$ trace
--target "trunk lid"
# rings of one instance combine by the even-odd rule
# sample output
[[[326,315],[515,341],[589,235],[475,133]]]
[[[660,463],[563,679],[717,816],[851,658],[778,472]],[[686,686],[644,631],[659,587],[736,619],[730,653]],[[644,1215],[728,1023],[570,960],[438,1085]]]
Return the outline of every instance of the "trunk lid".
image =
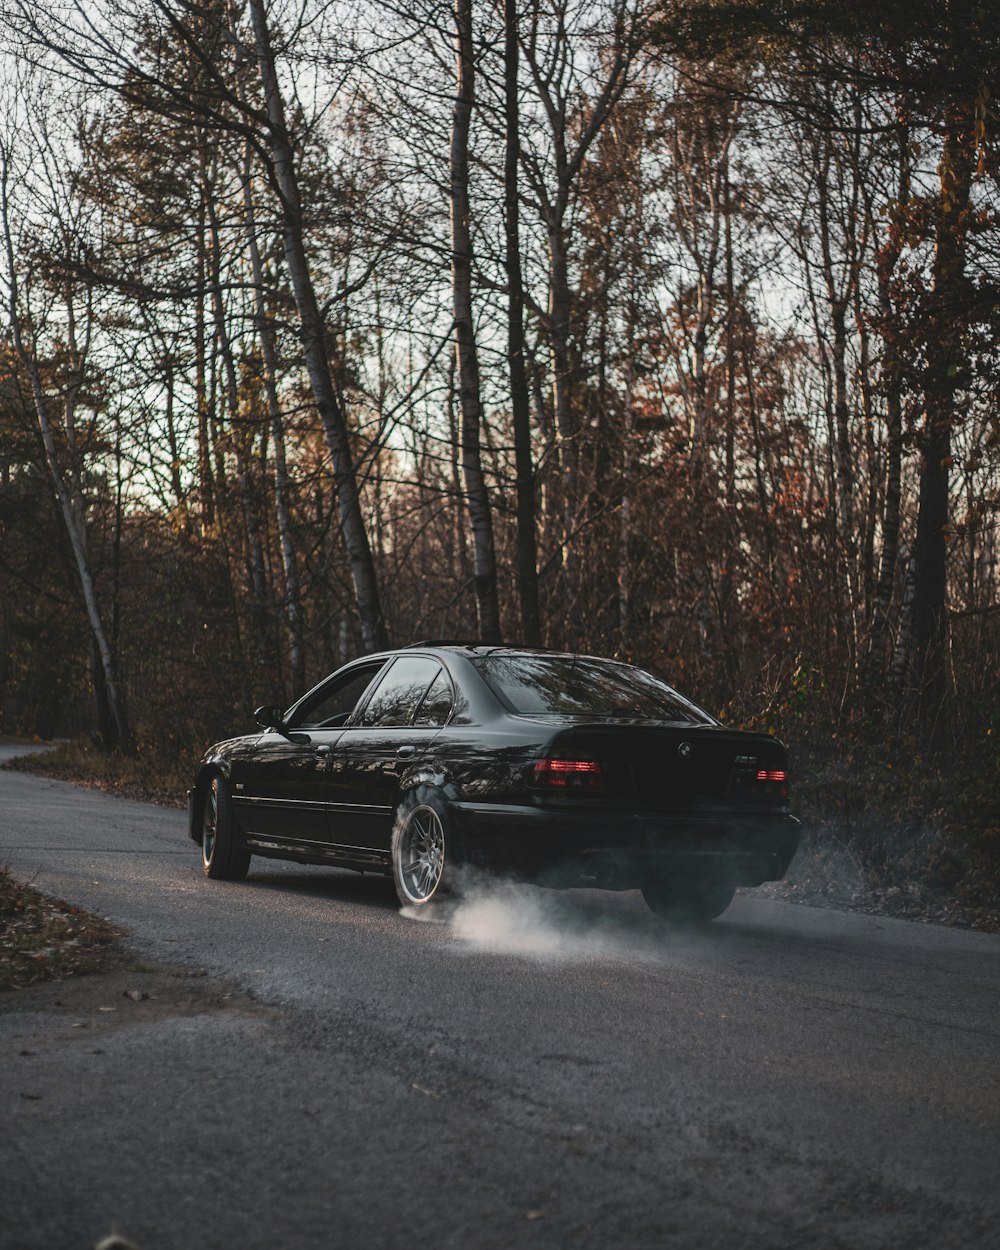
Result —
[[[595,759],[600,765],[604,779],[604,795],[609,799],[627,800],[648,806],[706,805],[770,806],[787,804],[787,760],[784,745],[771,737],[718,726],[609,724],[576,726],[556,734],[546,754],[571,759]],[[780,778],[767,775],[781,773]]]

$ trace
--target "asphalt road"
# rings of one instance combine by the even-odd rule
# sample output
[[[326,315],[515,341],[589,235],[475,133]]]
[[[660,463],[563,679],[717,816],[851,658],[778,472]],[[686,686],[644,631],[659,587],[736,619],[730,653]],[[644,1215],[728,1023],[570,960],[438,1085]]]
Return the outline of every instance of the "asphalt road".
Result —
[[[70,987],[61,1016],[37,1010],[30,990],[0,1000],[0,1248],[88,1247],[114,1227],[145,1250],[361,1247],[711,1247],[739,1248],[996,1247],[1000,1242],[1000,937],[740,897],[720,921],[694,933],[666,930],[651,920],[639,895],[487,888],[439,924],[401,916],[388,880],[256,860],[245,884],[205,882],[181,814],[15,773],[0,772],[0,857],[38,886],[126,925],[135,958],[207,970],[205,1009],[132,1020],[121,1003],[113,1016],[74,1019]],[[243,1005],[221,1011],[224,991]]]

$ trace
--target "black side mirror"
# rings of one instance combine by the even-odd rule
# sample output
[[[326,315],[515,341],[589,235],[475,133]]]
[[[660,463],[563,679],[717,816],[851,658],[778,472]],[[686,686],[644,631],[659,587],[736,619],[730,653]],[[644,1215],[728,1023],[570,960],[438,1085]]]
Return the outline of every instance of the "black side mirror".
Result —
[[[257,724],[263,727],[280,730],[284,728],[284,716],[283,711],[279,706],[265,705],[256,709],[254,714]]]

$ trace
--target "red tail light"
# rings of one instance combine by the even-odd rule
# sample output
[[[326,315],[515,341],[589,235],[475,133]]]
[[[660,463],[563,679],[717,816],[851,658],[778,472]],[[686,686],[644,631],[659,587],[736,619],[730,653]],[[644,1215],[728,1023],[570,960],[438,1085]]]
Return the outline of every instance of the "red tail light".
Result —
[[[787,799],[789,793],[787,769],[760,769],[757,773],[757,782],[776,783],[770,792]]]
[[[564,790],[571,789],[591,789],[600,788],[603,784],[602,771],[597,761],[592,760],[544,758],[535,762],[533,770],[533,785]]]

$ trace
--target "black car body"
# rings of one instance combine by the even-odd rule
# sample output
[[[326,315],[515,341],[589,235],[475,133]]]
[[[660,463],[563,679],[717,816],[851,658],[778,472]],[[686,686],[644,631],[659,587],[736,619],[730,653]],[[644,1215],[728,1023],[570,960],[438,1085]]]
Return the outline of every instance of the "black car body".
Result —
[[[252,854],[392,874],[401,900],[416,907],[431,902],[465,865],[558,887],[640,888],[655,912],[709,917],[725,909],[735,888],[782,877],[798,845],[799,823],[789,812],[787,751],[774,737],[728,728],[644,671],[606,659],[520,648],[429,643],[359,659],[334,673],[287,710],[259,708],[263,731],[219,743],[205,753],[189,798],[191,838],[202,843],[205,872],[212,877],[242,877]]]

